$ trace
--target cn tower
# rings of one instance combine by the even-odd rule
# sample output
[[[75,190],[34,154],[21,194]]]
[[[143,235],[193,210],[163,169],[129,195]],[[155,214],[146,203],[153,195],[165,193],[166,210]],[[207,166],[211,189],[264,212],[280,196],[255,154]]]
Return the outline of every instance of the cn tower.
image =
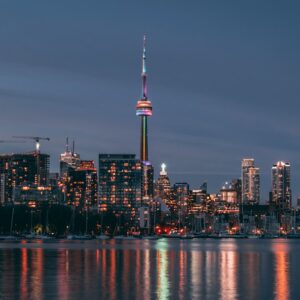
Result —
[[[147,94],[147,81],[146,58],[146,36],[144,36],[143,41],[142,69],[142,96],[140,100],[138,100],[136,107],[136,115],[141,118],[141,126],[140,149],[140,158],[142,165],[143,174],[142,179],[142,197],[144,206],[152,197],[153,195],[153,168],[151,163],[148,158],[148,130],[147,125],[148,117],[152,115],[152,104],[149,100]]]
[[[142,69],[142,98],[137,102],[136,109],[136,115],[140,117],[141,117],[141,129],[140,152],[140,159],[143,163],[148,161],[148,130],[147,125],[148,117],[153,115],[152,114],[152,105],[151,101],[148,100],[147,93],[147,82],[146,59],[146,36],[144,36],[143,43]]]

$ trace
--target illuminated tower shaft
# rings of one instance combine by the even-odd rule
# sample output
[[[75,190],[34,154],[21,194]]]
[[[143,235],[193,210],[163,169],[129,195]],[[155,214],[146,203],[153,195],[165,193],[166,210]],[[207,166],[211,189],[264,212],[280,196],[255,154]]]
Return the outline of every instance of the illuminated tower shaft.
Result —
[[[145,45],[146,39],[144,35],[143,55],[142,62],[142,85],[143,89],[142,94],[142,98],[137,102],[136,109],[136,115],[141,117],[141,132],[140,155],[140,159],[143,163],[148,161],[148,135],[147,120],[149,116],[152,116],[152,106],[151,101],[148,100],[147,93],[147,84],[146,61],[146,49]]]
[[[142,165],[142,205],[149,205],[149,199],[151,199],[153,195],[153,168],[151,164],[148,159],[148,130],[147,125],[148,117],[152,115],[152,105],[147,96],[147,83],[146,60],[146,49],[145,45],[146,39],[144,35],[143,53],[142,60],[142,98],[137,102],[136,109],[136,115],[141,117],[141,129],[140,152],[140,158]]]
[[[140,155],[140,159],[143,161],[148,161],[148,135],[147,120],[148,122],[147,116],[141,116],[141,134]]]

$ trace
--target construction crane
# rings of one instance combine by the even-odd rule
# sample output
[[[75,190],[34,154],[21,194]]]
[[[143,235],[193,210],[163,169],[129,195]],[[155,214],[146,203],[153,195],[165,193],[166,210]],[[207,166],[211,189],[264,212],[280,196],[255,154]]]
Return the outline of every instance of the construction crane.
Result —
[[[36,175],[36,182],[37,186],[40,186],[41,184],[41,178],[40,161],[40,140],[50,141],[50,139],[49,137],[45,137],[27,136],[13,136],[13,138],[24,139],[30,139],[35,141],[36,147],[36,168],[37,166]]]
[[[46,137],[40,137],[24,136],[13,136],[13,138],[28,139],[34,140],[36,144],[36,152],[39,153],[40,147],[40,140],[43,140],[50,141],[50,138]]]

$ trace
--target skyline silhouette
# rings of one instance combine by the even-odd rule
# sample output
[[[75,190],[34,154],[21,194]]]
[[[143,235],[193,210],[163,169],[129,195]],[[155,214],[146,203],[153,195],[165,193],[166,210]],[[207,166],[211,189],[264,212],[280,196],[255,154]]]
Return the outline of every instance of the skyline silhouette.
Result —
[[[262,201],[266,200],[271,184],[271,167],[276,161],[283,160],[291,163],[293,199],[300,193],[300,160],[299,156],[300,142],[297,129],[299,125],[298,111],[299,79],[300,60],[298,55],[300,46],[298,39],[300,28],[298,19],[300,4],[293,2],[286,4],[275,1],[227,4],[220,3],[200,3],[193,1],[188,5],[175,0],[145,5],[133,0],[129,5],[120,2],[99,4],[93,1],[88,4],[74,1],[71,7],[66,0],[59,3],[38,3],[30,0],[16,6],[9,1],[2,1],[0,13],[0,96],[2,107],[0,115],[1,140],[16,135],[51,136],[51,143],[43,144],[41,150],[50,154],[52,171],[58,170],[58,155],[64,151],[65,136],[74,137],[76,141],[76,148],[83,158],[97,160],[98,153],[139,153],[139,123],[134,113],[135,104],[141,95],[140,80],[140,60],[142,36],[146,32],[148,40],[149,97],[153,104],[154,114],[149,123],[149,150],[157,177],[160,163],[166,162],[172,183],[179,181],[188,181],[192,187],[196,187],[206,180],[210,192],[218,190],[224,182],[240,175],[240,164],[243,157],[253,157],[261,171]],[[27,144],[1,145],[1,153],[33,150],[35,145]]]

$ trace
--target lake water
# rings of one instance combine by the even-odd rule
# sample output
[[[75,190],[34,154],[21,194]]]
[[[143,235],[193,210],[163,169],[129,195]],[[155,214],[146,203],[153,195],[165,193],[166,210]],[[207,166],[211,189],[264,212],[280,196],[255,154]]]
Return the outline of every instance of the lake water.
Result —
[[[59,241],[37,242],[0,242],[0,298],[29,300],[42,299],[152,299],[266,299],[300,299],[300,240],[235,240],[231,239],[217,240],[206,239],[182,240],[172,240],[162,239],[157,241],[137,240],[118,241],[114,240],[102,241]]]

